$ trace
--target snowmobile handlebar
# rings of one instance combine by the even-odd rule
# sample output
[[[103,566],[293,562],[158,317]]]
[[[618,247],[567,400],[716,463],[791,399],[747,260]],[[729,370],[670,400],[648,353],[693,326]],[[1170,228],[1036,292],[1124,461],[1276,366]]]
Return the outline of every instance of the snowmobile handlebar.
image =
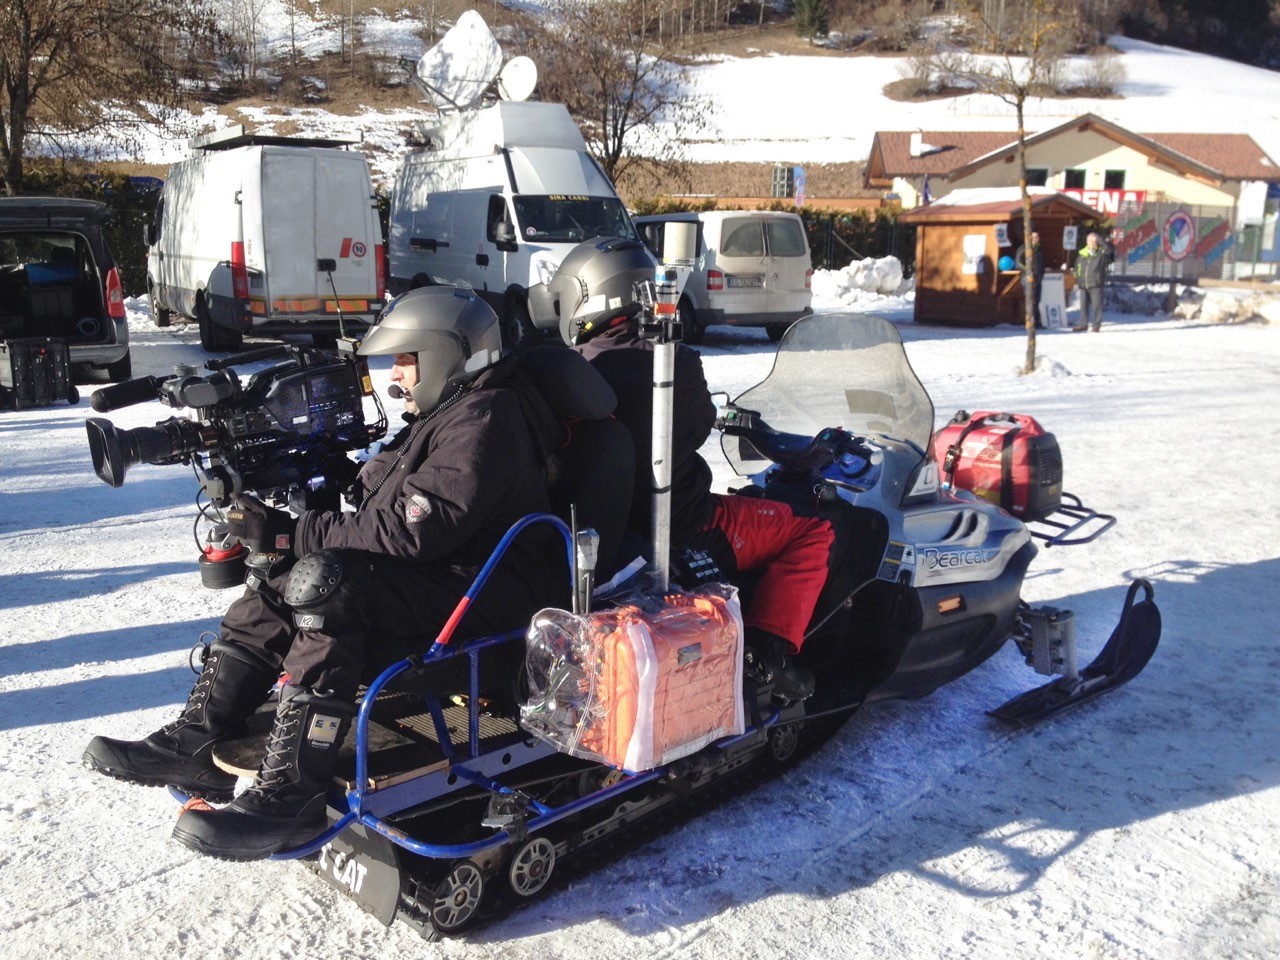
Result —
[[[760,455],[788,470],[803,472],[822,469],[834,460],[839,441],[845,432],[825,430],[816,437],[798,435],[777,431],[765,423],[758,412],[736,406],[731,403],[722,408],[715,421],[715,426],[723,433],[741,438],[751,445]]]

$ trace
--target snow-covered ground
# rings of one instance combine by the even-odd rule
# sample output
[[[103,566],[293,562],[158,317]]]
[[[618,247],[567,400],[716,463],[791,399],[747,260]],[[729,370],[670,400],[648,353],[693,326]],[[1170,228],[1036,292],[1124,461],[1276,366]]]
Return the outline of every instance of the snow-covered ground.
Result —
[[[83,770],[78,759],[91,735],[142,736],[173,717],[192,683],[186,652],[202,631],[213,630],[230,596],[200,588],[190,530],[195,483],[186,469],[138,466],[117,491],[92,476],[83,427],[89,404],[0,413],[0,911],[5,958],[415,958],[759,958],[942,957],[1019,960],[1029,957],[1260,960],[1280,955],[1280,661],[1276,632],[1280,526],[1273,478],[1280,467],[1280,328],[1259,324],[1219,326],[1111,313],[1101,334],[1043,334],[1044,373],[1018,378],[1025,340],[1014,327],[961,331],[913,326],[906,300],[864,298],[899,324],[912,364],[932,394],[939,425],[959,407],[1030,412],[1059,438],[1070,492],[1120,517],[1117,527],[1092,545],[1043,551],[1033,563],[1023,594],[1029,601],[1073,608],[1084,657],[1094,654],[1113,624],[1130,577],[1151,578],[1165,618],[1163,644],[1147,670],[1128,687],[1027,733],[1010,733],[983,712],[1037,681],[1012,648],[924,701],[876,706],[854,717],[826,747],[783,777],[711,812],[464,942],[425,944],[406,926],[386,930],[298,863],[235,865],[204,859],[167,839],[178,809],[163,790],[130,787]],[[773,347],[759,332],[712,328],[702,349],[711,386],[735,394],[767,373]],[[193,327],[152,328],[144,303],[130,302],[135,374],[167,374],[175,363],[204,361]],[[170,412],[155,403],[110,414],[119,427],[150,425]],[[717,448],[707,447],[721,485],[731,479]],[[384,389],[388,367],[378,362],[374,380]]]
[[[173,717],[191,685],[185,653],[201,632],[214,629],[230,597],[200,588],[190,528],[196,484],[185,469],[137,466],[117,491],[93,477],[83,426],[89,404],[0,413],[0,731],[0,954],[6,958],[340,957],[359,958],[836,958],[1270,958],[1280,955],[1280,674],[1277,640],[1280,522],[1273,479],[1280,465],[1280,329],[1274,324],[1218,325],[1110,312],[1101,335],[1042,334],[1042,372],[1019,378],[1024,338],[1014,327],[962,332],[911,324],[911,294],[866,269],[814,276],[815,302],[887,315],[897,323],[942,424],[958,408],[1030,412],[1059,438],[1069,490],[1121,521],[1094,545],[1043,551],[1031,567],[1025,599],[1075,609],[1083,656],[1092,656],[1111,628],[1130,577],[1151,578],[1165,618],[1164,642],[1149,668],[1127,688],[1030,733],[1009,733],[983,712],[1037,681],[1012,649],[924,701],[876,706],[855,717],[822,751],[785,776],[689,824],[462,943],[425,944],[405,926],[386,930],[299,864],[233,865],[202,859],[167,839],[177,810],[164,791],[132,788],[82,770],[78,758],[91,735],[142,736]],[[699,65],[694,90],[713,99],[716,132],[693,147],[693,158],[813,163],[864,158],[876,129],[1003,127],[999,106],[987,97],[904,105],[882,97],[883,85],[899,78],[897,58],[760,57]],[[1280,160],[1280,74],[1120,38],[1123,99],[1034,102],[1028,126],[1037,130],[1091,110],[1133,129],[1247,132]],[[319,108],[244,115],[257,126],[290,119],[304,135],[346,135],[359,126],[380,149],[376,165],[385,183],[396,169],[399,127],[423,114],[406,87],[404,111],[341,118]],[[773,347],[761,332],[713,328],[702,350],[712,388],[736,394],[768,372]],[[193,327],[153,328],[145,302],[129,302],[137,376],[205,360]],[[365,27],[380,48],[411,56],[420,49],[414,18],[393,13]],[[298,16],[302,50],[337,49],[336,29]],[[259,28],[277,52],[288,36],[284,4],[270,2]],[[184,139],[148,138],[137,157],[165,163],[185,154]],[[170,413],[154,403],[110,414],[119,427],[150,425]],[[720,486],[732,480],[717,446],[707,446]],[[375,382],[387,386],[386,361],[375,363]]]

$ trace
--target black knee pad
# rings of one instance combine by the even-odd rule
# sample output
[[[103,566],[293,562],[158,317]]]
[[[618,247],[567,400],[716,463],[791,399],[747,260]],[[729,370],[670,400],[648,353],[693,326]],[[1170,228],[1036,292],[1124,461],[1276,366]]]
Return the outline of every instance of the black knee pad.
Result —
[[[344,632],[358,627],[359,584],[362,567],[334,550],[322,550],[307,555],[296,564],[290,573],[283,595],[284,602],[293,609],[295,626],[301,630],[313,630],[328,633]]]

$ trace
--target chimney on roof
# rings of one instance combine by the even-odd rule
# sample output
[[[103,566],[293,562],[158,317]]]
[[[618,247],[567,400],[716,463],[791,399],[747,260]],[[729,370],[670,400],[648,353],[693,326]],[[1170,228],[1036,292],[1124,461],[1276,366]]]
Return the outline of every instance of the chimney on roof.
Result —
[[[916,158],[924,156],[937,151],[939,148],[923,141],[923,131],[917,130],[910,135],[910,156]]]

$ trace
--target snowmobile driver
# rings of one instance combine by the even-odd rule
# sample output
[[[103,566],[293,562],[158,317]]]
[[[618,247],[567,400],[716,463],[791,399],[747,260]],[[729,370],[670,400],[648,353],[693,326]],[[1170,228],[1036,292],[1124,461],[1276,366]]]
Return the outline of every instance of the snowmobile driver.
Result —
[[[498,318],[473,292],[433,285],[393,300],[359,348],[362,355],[395,355],[392,380],[406,396],[407,425],[362,467],[357,484],[360,494],[357,512],[305,511],[297,518],[245,496],[229,510],[230,530],[253,550],[281,555],[270,575],[255,579],[225,614],[218,639],[203,649],[203,668],[180,717],[140,741],[93,738],[84,755],[85,764],[111,777],[146,785],[173,785],[190,795],[217,802],[231,801],[235,778],[217,768],[210,757],[215,743],[242,734],[247,718],[265,701],[283,670],[286,675],[265,757],[252,787],[220,810],[198,803],[183,811],[173,833],[178,841],[199,852],[234,860],[260,859],[309,840],[327,827],[326,800],[340,744],[353,716],[357,685],[398,660],[425,650],[507,529],[523,515],[548,509],[541,451],[559,430],[553,416],[523,386],[513,357],[502,358]],[[549,558],[559,554],[536,526],[516,538],[464,624],[470,637],[519,628],[568,580]]]
[[[673,557],[707,557],[726,575],[755,570],[762,574],[744,613],[747,647],[753,659],[773,675],[775,694],[792,701],[807,698],[814,690],[814,675],[791,660],[799,650],[825,580],[834,532],[826,520],[795,515],[789,505],[758,498],[711,493],[712,470],[698,453],[714,425],[715,412],[698,351],[680,343],[675,354],[671,481],[671,541]],[[640,241],[598,238],[579,245],[566,258],[550,284],[559,305],[559,328],[563,340],[580,351],[602,375],[617,396],[615,415],[630,431],[636,446],[636,492],[652,489],[651,468],[653,362],[652,342],[638,336],[638,285],[653,282],[655,263]],[[628,527],[651,544],[649,499],[635,496]]]

